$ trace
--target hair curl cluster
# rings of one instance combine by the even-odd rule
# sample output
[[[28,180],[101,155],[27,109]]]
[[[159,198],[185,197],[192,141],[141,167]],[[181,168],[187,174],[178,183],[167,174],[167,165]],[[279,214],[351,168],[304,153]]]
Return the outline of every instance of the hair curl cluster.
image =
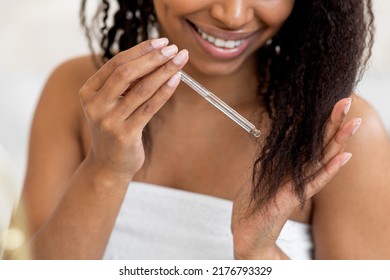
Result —
[[[271,43],[261,48],[258,53],[259,107],[265,109],[271,121],[270,130],[253,166],[253,184],[252,199],[254,208],[262,207],[275,197],[279,187],[288,180],[292,181],[297,196],[303,204],[305,200],[305,186],[316,174],[308,174],[307,170],[316,165],[322,159],[324,151],[324,128],[334,105],[338,100],[350,96],[361,77],[371,53],[374,30],[371,0],[297,0],[291,14]],[[109,10],[112,3],[107,0],[102,0],[100,12],[101,22],[97,22],[101,37],[100,42],[103,60],[109,59],[115,55],[115,44],[119,46],[119,51],[124,50],[150,37],[151,27],[158,24],[152,0],[115,1],[119,6],[114,16],[112,25],[108,26]],[[86,0],[82,0],[81,13],[82,24],[86,29],[89,41],[91,42],[91,29],[87,26],[85,18],[85,8]],[[274,52],[277,45],[281,52]]]

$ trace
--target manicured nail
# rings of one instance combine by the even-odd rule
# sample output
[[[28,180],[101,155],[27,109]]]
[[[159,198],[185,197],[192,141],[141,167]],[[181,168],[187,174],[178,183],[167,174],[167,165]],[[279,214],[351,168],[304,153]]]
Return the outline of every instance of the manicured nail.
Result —
[[[350,153],[344,153],[343,157],[340,159],[341,163],[341,166],[343,166],[349,161],[352,156],[352,154]]]
[[[174,64],[179,65],[183,64],[188,58],[188,52],[187,50],[183,50],[181,51],[175,56],[173,60],[172,60]]]
[[[178,52],[178,49],[176,45],[169,45],[171,46],[164,47],[161,51],[164,56],[168,58],[172,57],[174,55]]]
[[[355,121],[351,135],[353,135],[357,130],[360,126],[362,122],[362,119],[359,118],[355,120]]]
[[[154,49],[159,49],[168,45],[169,41],[167,38],[159,38],[157,39],[153,39],[151,42],[151,44]]]
[[[351,107],[352,100],[353,99],[349,98],[348,99],[344,106],[344,115],[348,115],[347,114],[349,111]]]
[[[177,73],[168,80],[167,85],[174,88],[175,87],[179,84],[181,77],[181,73],[179,72]]]

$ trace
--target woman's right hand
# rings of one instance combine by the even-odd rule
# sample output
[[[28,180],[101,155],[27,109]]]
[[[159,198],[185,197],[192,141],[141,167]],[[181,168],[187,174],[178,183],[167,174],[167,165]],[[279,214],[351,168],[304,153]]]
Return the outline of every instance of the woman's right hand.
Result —
[[[91,132],[91,148],[87,158],[105,170],[118,177],[130,181],[135,173],[142,167],[145,157],[142,139],[142,131],[151,118],[165,103],[171,96],[180,82],[180,70],[188,60],[188,50],[179,51],[175,45],[168,46],[167,38],[161,38],[143,42],[129,49],[118,54],[101,67],[84,85],[80,91],[81,103]]]

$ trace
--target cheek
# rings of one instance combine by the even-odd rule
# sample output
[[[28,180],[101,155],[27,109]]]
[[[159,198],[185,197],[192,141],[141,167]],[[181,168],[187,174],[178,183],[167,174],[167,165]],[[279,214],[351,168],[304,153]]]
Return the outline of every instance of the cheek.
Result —
[[[189,5],[185,3],[188,1],[176,0],[154,0],[154,6],[157,17],[160,27],[164,32],[168,31],[175,32],[176,29],[180,28],[180,20],[179,22],[180,17],[188,13]],[[192,2],[194,1],[189,1]]]
[[[293,9],[295,2],[294,0],[276,0],[274,1],[260,1],[261,3],[256,6],[255,12],[260,20],[268,26],[272,28],[279,28],[289,16]]]
[[[162,18],[170,18],[172,19],[178,17],[184,16],[202,9],[203,5],[204,5],[203,1],[193,1],[173,0],[155,0],[153,1],[155,9],[159,19]]]
[[[154,6],[157,18],[159,24],[159,28],[160,36],[168,37],[170,41],[180,47],[184,47],[188,36],[183,36],[183,30],[186,30],[187,26],[186,27],[187,23],[184,19],[194,14],[198,15],[199,13],[204,11],[208,6],[211,0],[184,1],[186,0],[154,0]]]

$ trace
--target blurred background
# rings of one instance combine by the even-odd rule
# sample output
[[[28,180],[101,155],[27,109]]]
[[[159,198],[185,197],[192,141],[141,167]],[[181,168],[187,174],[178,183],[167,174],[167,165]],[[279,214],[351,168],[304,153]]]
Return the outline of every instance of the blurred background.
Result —
[[[36,103],[42,88],[48,76],[57,65],[70,58],[88,53],[88,47],[79,23],[78,15],[80,0],[40,0],[28,1],[16,0],[12,1],[0,0],[0,39],[1,43],[0,50],[0,233],[7,225],[12,207],[17,200],[19,196],[26,165],[29,128]],[[363,79],[357,88],[357,92],[367,99],[380,113],[389,133],[390,131],[390,45],[390,18],[388,14],[390,10],[390,0],[373,0],[376,17],[377,33],[373,56]]]

